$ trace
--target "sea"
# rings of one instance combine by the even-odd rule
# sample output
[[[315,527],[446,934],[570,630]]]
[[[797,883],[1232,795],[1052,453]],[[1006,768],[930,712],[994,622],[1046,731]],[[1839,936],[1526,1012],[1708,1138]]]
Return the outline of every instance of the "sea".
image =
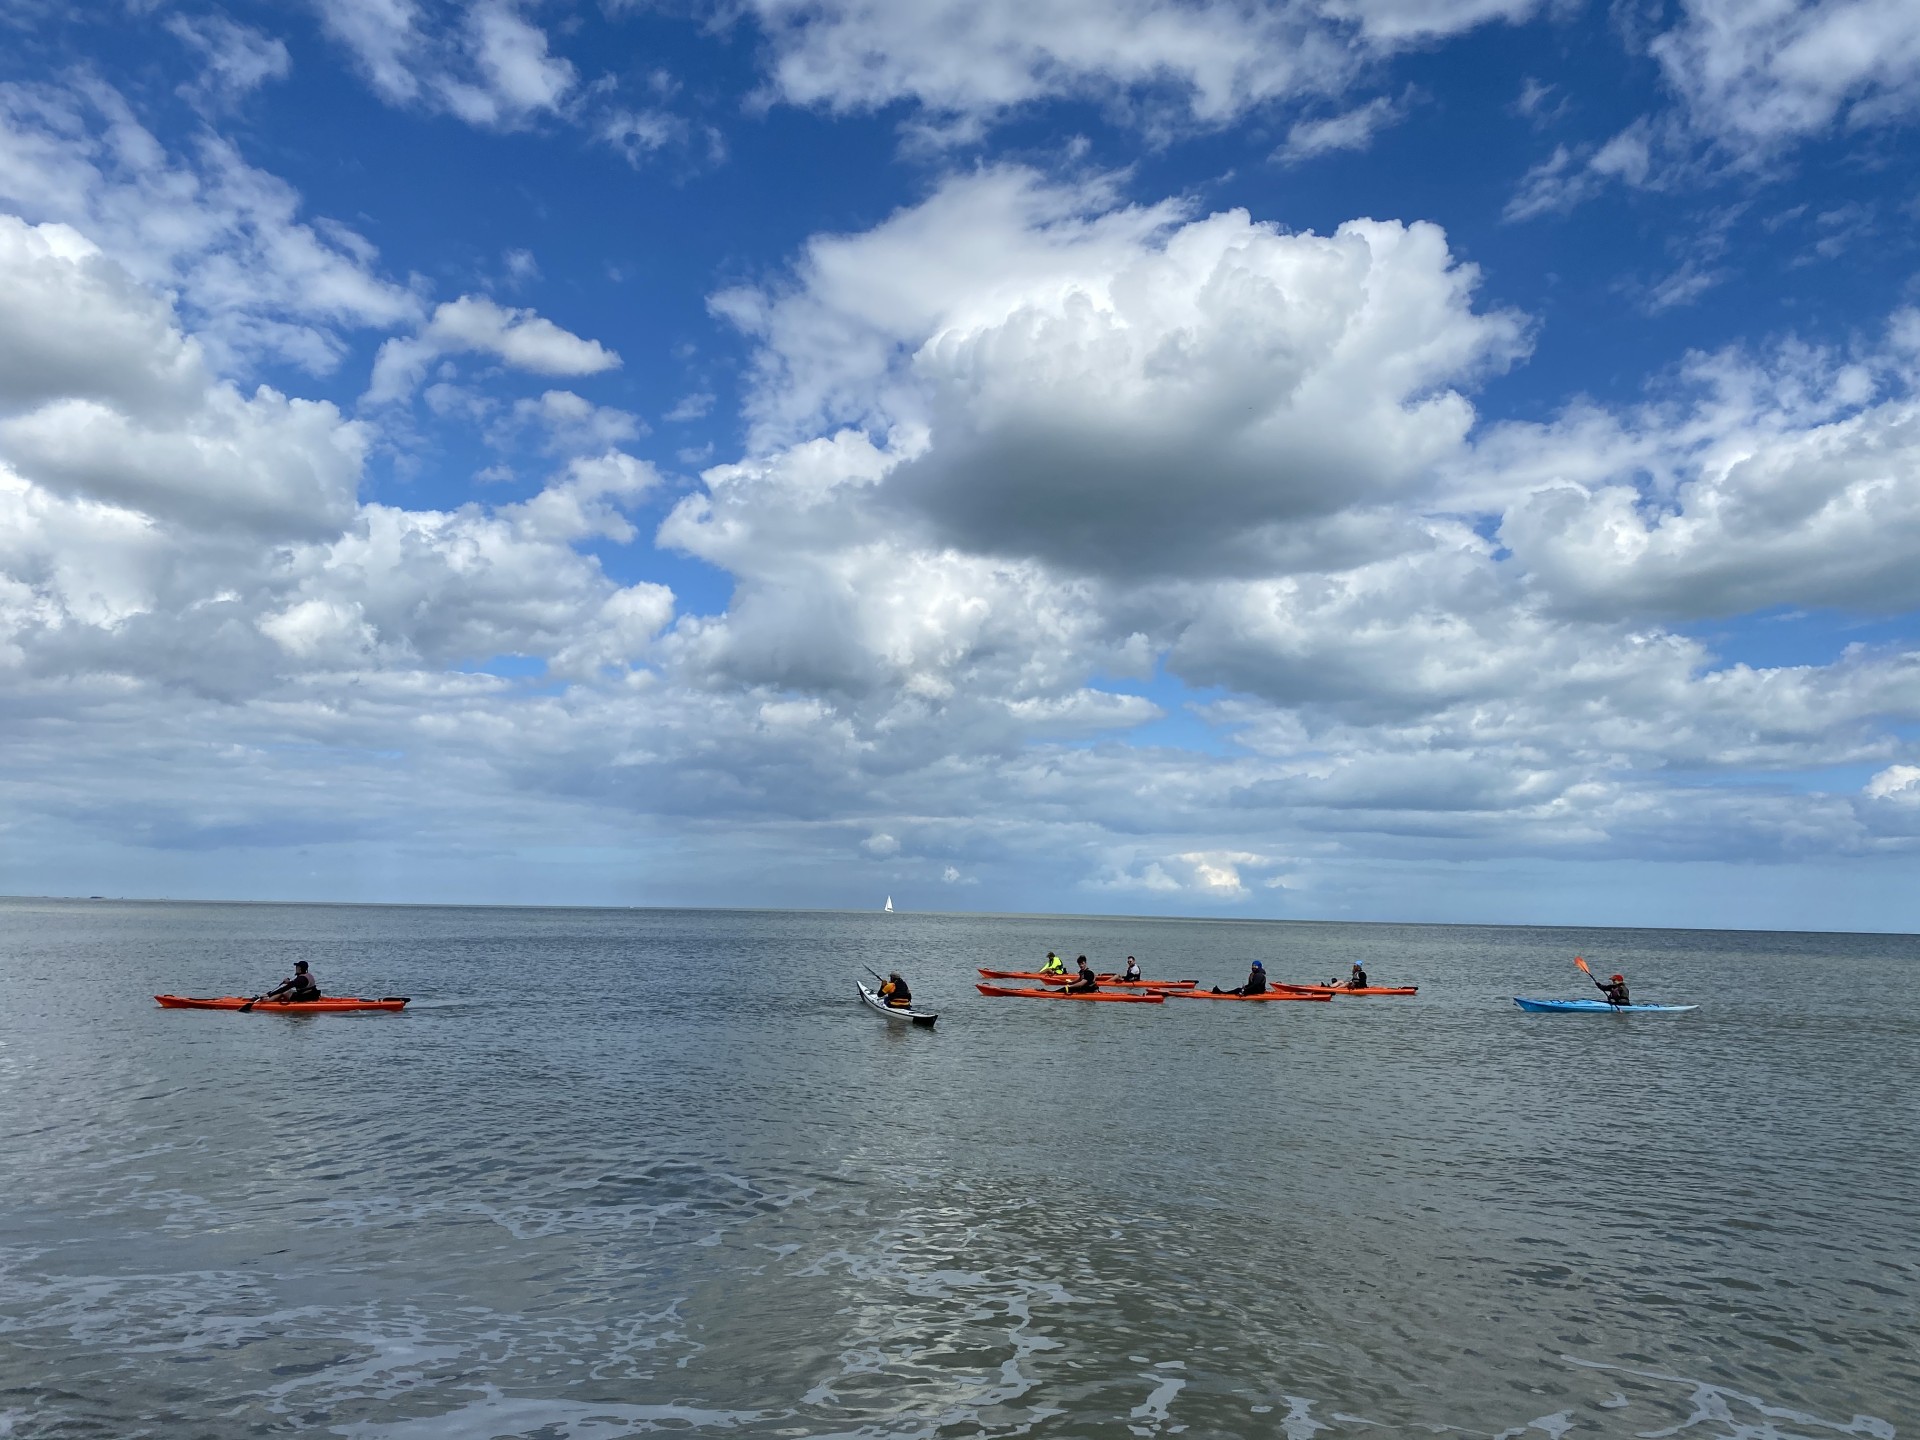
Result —
[[[0,913],[0,1436],[604,1440],[657,1434],[748,1437],[1743,1437],[1920,1436],[1920,939],[1910,936],[820,912],[387,907],[7,900]],[[1034,969],[1049,948],[1112,968],[1133,953],[1149,976],[1235,985],[1257,957],[1277,979],[1323,981],[1361,961],[1375,983],[1417,985],[1418,995],[1296,1003],[1087,1004],[980,996],[976,967]],[[298,1016],[161,1009],[154,994],[258,993],[304,958],[330,993],[413,996],[405,1012]],[[1573,957],[1628,975],[1636,999],[1698,1005],[1688,1014],[1527,1015],[1513,997],[1592,995]],[[937,1027],[896,1027],[858,1003],[855,982],[898,968]]]

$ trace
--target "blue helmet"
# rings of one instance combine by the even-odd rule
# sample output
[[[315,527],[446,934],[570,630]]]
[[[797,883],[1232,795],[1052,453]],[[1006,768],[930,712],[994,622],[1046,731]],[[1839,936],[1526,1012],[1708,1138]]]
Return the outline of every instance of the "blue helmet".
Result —
[[[1252,962],[1252,969],[1264,969],[1263,962],[1256,960]]]

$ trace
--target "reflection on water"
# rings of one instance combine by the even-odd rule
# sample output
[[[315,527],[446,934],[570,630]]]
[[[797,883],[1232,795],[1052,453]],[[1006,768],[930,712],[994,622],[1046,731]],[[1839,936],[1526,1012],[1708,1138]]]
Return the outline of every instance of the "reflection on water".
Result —
[[[622,1437],[669,1431],[806,1436],[1644,1435],[1768,1439],[1910,1434],[1920,1371],[1915,1351],[1920,993],[1909,939],[816,915],[37,905],[0,903],[0,1375],[0,1436]],[[1225,981],[1256,955],[1296,979],[1335,973],[1354,957],[1421,996],[1314,1006],[1064,1006],[981,999],[970,972],[1055,947]],[[419,996],[412,1014],[288,1018],[158,1010],[152,992],[242,990],[298,953],[338,988]],[[1561,989],[1576,950],[1630,971],[1637,992],[1704,1002],[1688,1017],[1523,1017],[1506,997]],[[849,972],[902,967],[943,1017],[937,1032],[895,1032],[852,1002]],[[1777,999],[1811,966],[1823,983],[1797,1007]]]

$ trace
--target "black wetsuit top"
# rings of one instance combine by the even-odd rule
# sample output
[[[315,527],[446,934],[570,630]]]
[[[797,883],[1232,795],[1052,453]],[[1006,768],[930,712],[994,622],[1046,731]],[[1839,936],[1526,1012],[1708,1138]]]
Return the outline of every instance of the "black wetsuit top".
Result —
[[[1630,1004],[1628,987],[1624,981],[1607,984],[1601,987],[1603,995],[1609,1003],[1618,1006],[1624,1006]]]

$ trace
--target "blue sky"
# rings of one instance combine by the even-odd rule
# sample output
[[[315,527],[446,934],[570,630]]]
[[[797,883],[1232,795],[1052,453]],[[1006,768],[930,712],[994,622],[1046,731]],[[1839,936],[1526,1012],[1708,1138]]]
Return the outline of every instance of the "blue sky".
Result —
[[[10,892],[549,903],[817,905],[1414,919],[1916,930],[1920,819],[1920,148],[1920,9],[1899,3],[1513,0],[895,0],[101,3],[0,0],[0,888]]]

